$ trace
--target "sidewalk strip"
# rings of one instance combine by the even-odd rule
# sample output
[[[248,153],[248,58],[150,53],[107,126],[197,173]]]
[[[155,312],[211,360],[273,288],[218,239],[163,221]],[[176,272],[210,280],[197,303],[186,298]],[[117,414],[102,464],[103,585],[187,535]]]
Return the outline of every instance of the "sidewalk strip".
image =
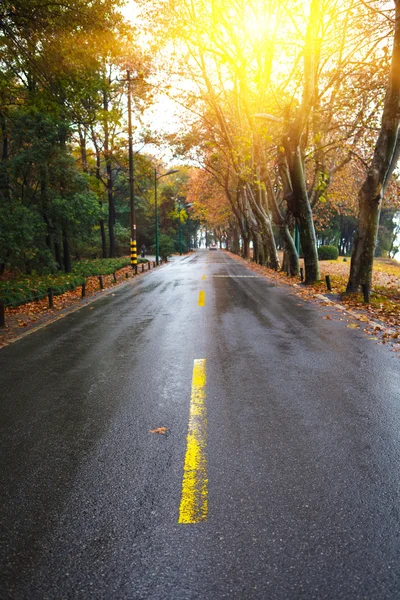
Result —
[[[199,293],[198,304],[199,307],[204,307],[205,305],[205,293],[202,289]]]
[[[184,471],[182,485],[182,492],[179,513],[178,524],[193,524],[207,520],[208,508],[208,486],[206,453],[207,431],[207,416],[205,403],[206,395],[206,359],[195,359],[193,369],[191,399],[186,452],[184,464]]]

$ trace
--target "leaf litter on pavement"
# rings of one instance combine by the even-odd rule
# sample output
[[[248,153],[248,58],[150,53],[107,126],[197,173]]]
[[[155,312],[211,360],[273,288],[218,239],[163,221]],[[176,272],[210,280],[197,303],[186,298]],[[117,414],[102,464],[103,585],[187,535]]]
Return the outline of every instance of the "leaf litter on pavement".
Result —
[[[166,434],[169,429],[169,428],[162,426],[152,430],[150,428],[149,432],[153,434],[155,434],[166,435]]]

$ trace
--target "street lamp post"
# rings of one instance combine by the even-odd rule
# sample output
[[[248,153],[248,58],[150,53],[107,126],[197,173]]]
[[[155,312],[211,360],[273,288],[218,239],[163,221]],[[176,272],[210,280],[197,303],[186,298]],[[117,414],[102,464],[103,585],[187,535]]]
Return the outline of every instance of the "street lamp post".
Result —
[[[184,255],[183,254],[182,243],[182,230],[180,214],[181,212],[180,198],[178,196],[178,218],[179,238],[179,248],[180,256]]]
[[[169,171],[163,174],[159,174],[155,168],[154,173],[154,179],[155,201],[155,221],[156,229],[155,233],[156,257],[156,265],[160,264],[159,263],[159,234],[158,211],[158,206],[157,187],[157,183],[160,178],[170,175],[179,171],[178,169]]]
[[[182,230],[181,219],[180,217],[182,208],[181,205],[181,198],[177,196],[178,208],[178,218],[179,238],[179,246],[180,256],[184,255],[183,254]],[[186,208],[193,206],[193,203],[188,203],[184,204],[185,209]]]

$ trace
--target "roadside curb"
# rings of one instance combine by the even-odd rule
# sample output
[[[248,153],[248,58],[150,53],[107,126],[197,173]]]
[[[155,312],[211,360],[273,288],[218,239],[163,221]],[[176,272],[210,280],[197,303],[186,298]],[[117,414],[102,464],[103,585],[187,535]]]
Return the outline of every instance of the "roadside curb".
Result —
[[[325,303],[329,303],[335,308],[339,310],[344,311],[358,320],[363,316],[363,314],[354,310],[350,309],[343,305],[337,303],[322,294],[318,294],[314,297],[321,300]],[[388,327],[382,323],[369,319],[368,320],[369,325],[379,329],[382,333],[386,333],[390,335],[397,332],[393,329]]]

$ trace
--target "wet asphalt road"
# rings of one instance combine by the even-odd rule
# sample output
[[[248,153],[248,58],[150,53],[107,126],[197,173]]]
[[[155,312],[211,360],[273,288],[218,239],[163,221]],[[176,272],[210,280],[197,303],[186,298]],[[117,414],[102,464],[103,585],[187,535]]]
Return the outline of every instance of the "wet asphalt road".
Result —
[[[1,496],[0,501],[1,599],[289,599],[400,599],[400,363],[396,356],[340,323],[322,319],[321,310],[301,302],[287,291],[273,286],[250,271],[223,252],[199,251],[122,287],[97,302],[0,351]],[[208,461],[208,521],[192,525],[177,524],[186,444],[193,360],[207,359]],[[152,435],[148,429],[168,426],[169,436]],[[205,307],[198,307],[199,290],[205,290]]]

